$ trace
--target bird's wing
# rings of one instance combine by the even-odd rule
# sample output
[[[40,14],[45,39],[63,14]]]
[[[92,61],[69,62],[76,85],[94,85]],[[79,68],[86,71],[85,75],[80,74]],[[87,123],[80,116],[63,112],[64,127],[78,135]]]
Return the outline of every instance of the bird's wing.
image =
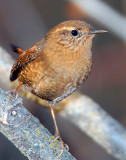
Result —
[[[17,79],[19,74],[23,68],[24,67],[28,64],[36,59],[40,53],[42,53],[43,48],[43,44],[42,42],[38,42],[38,43],[34,45],[34,46],[27,50],[22,53],[18,59],[14,64],[11,70],[10,79],[10,81],[13,81]]]

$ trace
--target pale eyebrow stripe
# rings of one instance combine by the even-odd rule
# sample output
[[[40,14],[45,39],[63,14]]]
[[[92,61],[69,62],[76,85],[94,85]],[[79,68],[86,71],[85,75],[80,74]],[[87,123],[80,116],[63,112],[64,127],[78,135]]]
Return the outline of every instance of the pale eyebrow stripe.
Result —
[[[67,30],[71,30],[78,29],[73,26],[74,27],[67,27],[69,26],[65,27],[65,26],[61,28],[57,28],[56,31],[57,32],[62,29]]]

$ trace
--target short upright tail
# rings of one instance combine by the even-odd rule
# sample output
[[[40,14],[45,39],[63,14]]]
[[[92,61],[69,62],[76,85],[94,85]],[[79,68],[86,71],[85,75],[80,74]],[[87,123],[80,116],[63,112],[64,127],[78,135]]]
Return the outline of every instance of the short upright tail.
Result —
[[[17,54],[21,54],[25,51],[24,50],[20,48],[16,45],[10,43],[11,49],[14,51],[12,52],[16,52]]]

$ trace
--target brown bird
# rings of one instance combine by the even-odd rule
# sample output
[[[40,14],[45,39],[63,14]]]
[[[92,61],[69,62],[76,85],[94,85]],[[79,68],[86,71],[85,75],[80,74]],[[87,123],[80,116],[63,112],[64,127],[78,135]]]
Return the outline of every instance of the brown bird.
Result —
[[[77,20],[69,20],[71,21],[66,21],[59,24],[50,30],[44,38],[27,50],[23,50],[13,45],[13,51],[17,52],[20,56],[13,66],[11,71],[10,78],[11,81],[18,79],[19,83],[16,89],[17,90],[20,86],[24,84],[28,90],[37,96],[48,101],[51,111],[55,127],[55,136],[61,141],[62,147],[64,144],[60,136],[60,133],[57,126],[54,110],[56,104],[71,94],[87,79],[90,72],[91,67],[92,63],[92,55],[91,51],[92,41],[95,35],[95,34],[107,32],[103,30],[94,30],[92,26],[87,23],[83,21]]]

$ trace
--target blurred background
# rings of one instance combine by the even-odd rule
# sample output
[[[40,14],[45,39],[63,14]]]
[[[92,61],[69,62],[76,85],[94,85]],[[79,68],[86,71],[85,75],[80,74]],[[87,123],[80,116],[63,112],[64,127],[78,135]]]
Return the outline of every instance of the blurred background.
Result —
[[[108,33],[97,35],[94,41],[92,49],[93,53],[93,65],[91,74],[85,84],[79,88],[79,90],[93,99],[102,106],[104,110],[105,110],[126,127],[126,56],[126,0],[54,0],[0,0],[0,46],[4,47],[15,59],[19,56],[12,52],[8,43],[13,43],[24,49],[27,49],[42,38],[46,34],[49,29],[62,21],[72,19],[78,19],[85,20],[91,24],[94,28],[107,30]],[[63,140],[69,145],[70,151],[78,160],[116,160],[109,155],[99,146],[72,124],[66,120],[57,115],[58,124]],[[0,134],[0,160],[27,160],[4,136]],[[30,101],[24,99],[24,104],[33,114],[39,118],[42,123],[50,130],[53,135],[54,131],[53,124],[49,111]],[[5,89],[5,86],[0,85],[1,88]]]

